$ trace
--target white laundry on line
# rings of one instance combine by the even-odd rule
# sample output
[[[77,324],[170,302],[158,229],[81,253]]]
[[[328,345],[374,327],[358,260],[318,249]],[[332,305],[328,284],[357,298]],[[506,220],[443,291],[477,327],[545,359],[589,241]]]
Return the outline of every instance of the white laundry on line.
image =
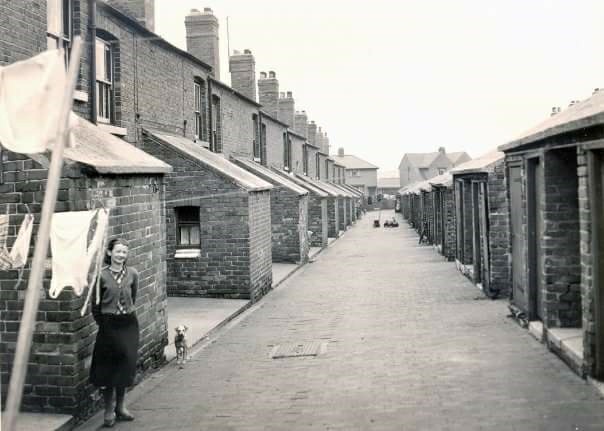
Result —
[[[72,287],[76,295],[80,296],[88,283],[88,274],[91,262],[102,241],[108,221],[108,214],[104,211],[95,210],[87,211],[57,213],[53,215],[51,224],[50,241],[52,256],[52,276],[49,294],[51,298],[57,298],[64,288],[68,286]],[[92,219],[97,214],[97,224],[94,235],[88,248],[87,241]]]
[[[57,136],[60,111],[57,107],[65,97],[67,78],[62,50],[49,50],[27,60],[17,62],[5,67],[0,67],[0,141],[4,147],[13,152],[29,154],[43,152],[51,148]],[[75,114],[71,113],[70,120],[70,129],[75,123]]]

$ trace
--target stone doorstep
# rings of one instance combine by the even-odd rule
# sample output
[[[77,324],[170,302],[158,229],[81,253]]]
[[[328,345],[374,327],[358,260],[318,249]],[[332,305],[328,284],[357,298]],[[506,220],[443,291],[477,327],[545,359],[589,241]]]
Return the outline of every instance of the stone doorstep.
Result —
[[[564,360],[574,371],[582,377],[584,377],[583,360],[583,332],[582,328],[552,328],[546,330],[548,343],[548,347]]]
[[[544,339],[543,323],[540,321],[530,321],[529,324],[528,329],[530,334],[541,343],[543,343]]]
[[[18,431],[67,431],[72,429],[75,424],[75,421],[73,417],[69,415],[60,414],[38,413],[20,413],[17,418],[16,429]]]

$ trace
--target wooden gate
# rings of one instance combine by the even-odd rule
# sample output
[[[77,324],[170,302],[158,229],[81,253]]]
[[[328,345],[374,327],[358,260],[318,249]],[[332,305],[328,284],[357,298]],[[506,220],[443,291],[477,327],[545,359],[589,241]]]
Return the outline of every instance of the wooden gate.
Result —
[[[512,303],[525,312],[528,312],[528,295],[526,294],[524,282],[525,275],[524,256],[524,240],[522,208],[522,174],[520,165],[509,166],[509,182],[511,213],[512,262]]]

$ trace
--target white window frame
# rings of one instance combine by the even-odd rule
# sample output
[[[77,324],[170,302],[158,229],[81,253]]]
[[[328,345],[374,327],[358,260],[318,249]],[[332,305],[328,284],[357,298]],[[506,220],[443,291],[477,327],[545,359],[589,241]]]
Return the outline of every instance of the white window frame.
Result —
[[[66,68],[69,63],[69,56],[73,32],[72,5],[72,0],[47,0],[47,49],[63,49]]]
[[[96,85],[97,121],[103,123],[111,124],[113,109],[113,55],[110,42],[97,37],[96,42]]]
[[[195,138],[201,140],[203,135],[202,110],[203,103],[202,98],[203,98],[202,85],[200,82],[196,81],[194,83],[194,104],[195,126]]]

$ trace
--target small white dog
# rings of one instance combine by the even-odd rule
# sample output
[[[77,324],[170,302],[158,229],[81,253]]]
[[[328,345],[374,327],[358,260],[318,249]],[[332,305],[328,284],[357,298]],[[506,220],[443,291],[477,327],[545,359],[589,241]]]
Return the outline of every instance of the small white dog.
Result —
[[[174,343],[176,351],[177,364],[185,364],[188,357],[188,345],[186,337],[186,333],[188,329],[188,327],[184,325],[180,325],[175,328],[176,336],[175,334]]]

